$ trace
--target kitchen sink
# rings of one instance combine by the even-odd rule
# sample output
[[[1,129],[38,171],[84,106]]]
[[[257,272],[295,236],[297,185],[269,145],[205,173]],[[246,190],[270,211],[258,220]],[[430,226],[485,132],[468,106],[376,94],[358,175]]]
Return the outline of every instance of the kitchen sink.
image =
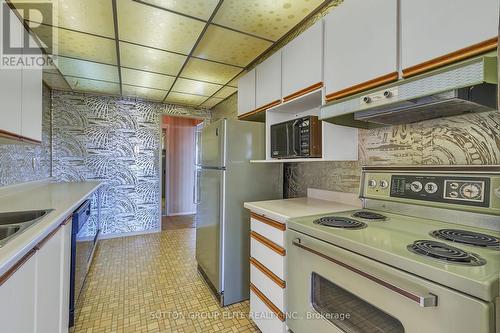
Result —
[[[49,213],[53,209],[45,209],[43,210],[24,211],[14,212],[10,212],[0,213],[0,247],[4,246],[8,242],[39,221]]]

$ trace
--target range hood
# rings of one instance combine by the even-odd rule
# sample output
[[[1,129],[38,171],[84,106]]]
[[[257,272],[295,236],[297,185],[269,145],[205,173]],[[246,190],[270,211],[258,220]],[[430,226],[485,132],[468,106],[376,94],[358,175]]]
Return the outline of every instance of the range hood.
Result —
[[[383,87],[365,93],[352,96],[334,102],[322,107],[321,112],[321,120],[347,126],[366,128],[389,125],[407,124],[436,118],[452,116],[463,114],[490,111],[498,109],[497,63],[496,54],[473,59],[412,78],[399,81]]]

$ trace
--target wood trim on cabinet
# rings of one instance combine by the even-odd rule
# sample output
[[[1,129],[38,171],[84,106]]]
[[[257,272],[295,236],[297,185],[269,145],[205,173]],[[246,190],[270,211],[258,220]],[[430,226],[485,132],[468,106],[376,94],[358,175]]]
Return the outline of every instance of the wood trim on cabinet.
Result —
[[[275,252],[281,256],[285,256],[287,251],[283,248],[277,245],[263,236],[259,234],[254,231],[250,231],[250,236],[259,242]]]
[[[284,224],[268,218],[262,215],[256,214],[258,213],[251,212],[250,214],[251,218],[252,218],[277,229],[281,231],[285,231],[286,229],[286,225]]]
[[[70,216],[60,225],[64,226],[68,224],[72,221],[72,216]]]
[[[325,101],[327,102],[351,95],[385,84],[396,81],[398,78],[398,72],[392,72],[392,73],[378,77],[374,79],[361,83],[339,91],[330,93],[325,96]]]
[[[291,100],[299,97],[323,87],[323,82],[319,82],[303,89],[297,91],[291,94],[286,96],[283,98],[283,102],[287,102]]]
[[[0,277],[0,286],[1,286],[16,272],[36,253],[36,249],[34,248],[31,250],[19,260],[19,261]]]
[[[256,295],[277,317],[283,322],[285,321],[285,317],[284,313],[280,311],[280,309],[273,304],[256,286],[251,283],[250,284],[250,290],[254,292]]]
[[[277,105],[281,104],[281,100],[276,100],[272,102],[258,108],[254,110],[243,114],[238,116],[239,117],[237,118],[241,120],[247,118],[261,112],[266,110]]]
[[[0,128],[0,137],[4,137],[5,138],[14,140],[19,141],[37,144],[41,144],[41,141],[36,140],[25,137],[8,131],[2,130]]]
[[[407,78],[424,72],[472,57],[496,49],[498,45],[498,36],[490,39],[450,53],[410,67],[403,69],[403,78]]]
[[[39,250],[57,233],[62,226],[64,222],[60,224],[52,231],[42,240],[35,246],[35,250]]]
[[[286,282],[281,279],[270,270],[257,260],[252,257],[250,257],[250,263],[258,269],[265,275],[278,285],[281,289],[285,289],[286,287]]]

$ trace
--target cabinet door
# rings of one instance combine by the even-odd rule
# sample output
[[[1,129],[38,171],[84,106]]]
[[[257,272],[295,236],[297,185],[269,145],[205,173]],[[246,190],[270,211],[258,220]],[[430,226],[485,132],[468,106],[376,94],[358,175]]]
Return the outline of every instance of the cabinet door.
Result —
[[[0,287],[0,321],[1,325],[0,332],[32,333],[35,331],[35,316],[36,272],[36,259],[37,254],[34,254],[25,262],[20,266],[18,270],[5,281]]]
[[[253,69],[247,73],[239,79],[238,84],[238,116],[252,111],[256,109],[255,100],[255,91],[256,87],[255,76],[255,69]]]
[[[321,87],[323,72],[323,21],[321,20],[304,32],[298,36],[283,48],[283,56],[282,54],[283,67],[282,80],[284,101],[294,98]]]
[[[21,135],[21,126],[22,82],[22,69],[13,69],[7,68],[5,69],[0,69],[0,100],[2,104],[0,111],[0,131],[8,132],[7,134]],[[22,47],[24,27],[22,25],[19,20],[11,10],[10,13],[10,24],[10,45],[13,47]],[[0,39],[3,39],[3,26],[2,29],[2,34],[0,34]],[[2,1],[0,5],[4,5]]]
[[[71,247],[71,235],[72,223],[70,219],[68,224],[62,226],[61,229],[62,236],[61,273],[61,292],[60,311],[61,315],[60,322],[60,333],[67,333],[69,325],[69,302],[70,280]]]
[[[281,49],[256,67],[256,108],[260,108],[264,106],[271,106],[271,104],[278,104],[281,100]]]
[[[396,80],[398,76],[397,55],[397,33],[398,29],[397,18],[397,0],[349,0],[342,3],[325,18],[325,52],[324,75],[326,99],[328,101],[340,98]]]
[[[56,233],[49,238],[46,242],[41,245],[37,255],[37,282],[38,284],[36,302],[36,327],[38,332],[59,332],[60,328],[61,315],[60,311],[61,307],[61,262],[63,238],[63,233],[60,228]]]
[[[499,16],[499,0],[483,0],[479,1],[459,0],[402,0],[401,5],[401,31],[402,47],[401,51],[403,74],[409,76],[471,56],[475,54],[479,54],[495,48],[497,43]]]
[[[29,68],[25,67],[22,71],[22,107],[21,136],[37,141],[41,141],[42,131],[42,68],[40,67]],[[31,36],[30,37],[30,45],[34,46],[35,44]],[[36,52],[38,53],[31,56],[37,56],[41,55],[41,52]]]

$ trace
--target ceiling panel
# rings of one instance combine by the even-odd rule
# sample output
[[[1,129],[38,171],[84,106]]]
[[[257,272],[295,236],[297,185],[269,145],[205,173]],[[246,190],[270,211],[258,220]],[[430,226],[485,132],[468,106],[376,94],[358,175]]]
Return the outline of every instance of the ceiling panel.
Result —
[[[173,104],[194,105],[195,107],[207,99],[207,97],[205,96],[193,95],[174,92],[170,92],[165,100],[165,102]]]
[[[166,0],[142,0],[142,2],[147,3],[163,8],[205,20],[209,18],[216,6],[219,0],[204,0],[192,1]]]
[[[106,82],[87,79],[78,78],[66,77],[66,79],[73,90],[84,92],[88,92],[101,94],[118,95],[120,94],[120,85],[116,83]]]
[[[240,74],[230,81],[225,84],[232,87],[238,87],[238,82],[241,77],[247,73],[247,71],[245,70],[240,73]]]
[[[237,74],[241,71],[241,68],[212,62],[200,59],[190,58],[188,62],[180,75],[183,77],[192,79],[224,84],[231,79]]]
[[[172,53],[126,43],[120,41],[120,55],[121,65],[127,67],[172,75],[177,75],[187,57]]]
[[[216,105],[222,101],[224,100],[221,98],[217,98],[213,97],[211,98],[210,98],[202,104],[200,105],[201,107],[210,108],[214,107]]]
[[[60,74],[51,72],[43,72],[43,73],[42,77],[44,82],[52,89],[61,90],[71,90],[71,88]]]
[[[191,50],[205,25],[205,23],[200,21],[188,18],[129,0],[119,0],[117,8],[118,10],[118,21],[119,39],[174,52],[179,52],[187,55]]]
[[[108,81],[113,82],[119,83],[118,68],[115,66],[107,65],[91,62],[86,61],[67,58],[63,57],[59,57],[58,62],[58,67],[61,73],[65,76],[74,76],[91,79]]]
[[[173,91],[178,92],[198,95],[207,96],[207,97],[212,95],[223,86],[215,84],[193,80],[179,78],[172,89]]]
[[[224,99],[228,97],[237,91],[237,88],[227,86],[223,88],[214,95],[214,97],[222,98]]]
[[[55,54],[83,59],[116,65],[117,61],[116,56],[116,45],[114,40],[106,38],[97,37],[82,33],[61,29],[54,28],[47,26],[41,26],[37,35],[46,46],[51,29],[56,29],[57,37],[57,43],[54,44],[56,52]]]
[[[158,101],[162,101],[168,92],[164,90],[146,88],[144,87],[139,87],[127,85],[123,84],[122,87],[122,94],[125,96],[134,97],[151,100]]]
[[[325,0],[270,0],[266,1],[258,0],[225,0],[214,18],[213,22],[262,37],[276,41],[297,24],[321,4]]]
[[[167,90],[171,87],[176,77],[135,70],[123,68],[121,69],[122,77],[122,83],[130,85],[141,86],[141,87]],[[163,98],[166,94],[165,92]]]
[[[193,55],[205,59],[215,60],[225,63],[243,67],[247,65],[259,55],[272,45],[272,43],[264,40],[212,25],[210,25],[195,50]]]

